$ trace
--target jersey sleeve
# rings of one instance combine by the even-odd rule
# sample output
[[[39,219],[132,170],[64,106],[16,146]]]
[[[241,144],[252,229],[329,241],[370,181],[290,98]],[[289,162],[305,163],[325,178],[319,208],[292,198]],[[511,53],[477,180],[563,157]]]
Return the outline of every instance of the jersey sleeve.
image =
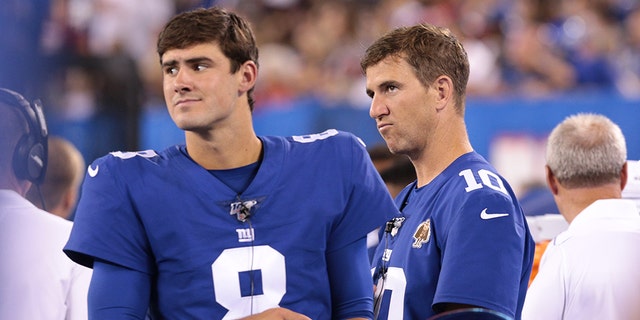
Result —
[[[371,294],[371,279],[368,269],[368,257],[366,254],[366,239],[362,238],[342,248],[334,251],[327,255],[327,267],[331,284],[333,307],[332,317],[338,319],[346,319],[359,317],[373,319],[373,300]]]
[[[97,260],[94,264],[94,275],[91,281],[91,289],[88,299],[88,304],[91,306],[88,313],[90,318],[101,319],[145,319],[148,308],[150,296],[151,278],[149,275],[120,266]],[[131,288],[136,288],[140,290],[131,290]]]
[[[497,191],[485,188],[468,193],[460,207],[460,212],[452,214],[451,221],[434,227],[442,227],[446,238],[440,240],[443,250],[442,269],[434,299],[434,306],[440,303],[459,303],[480,306],[515,316],[518,306],[519,292],[523,281],[527,281],[530,270],[524,270],[527,263],[527,235],[524,219],[518,204],[509,196]]]
[[[83,266],[91,267],[96,258],[143,272],[152,273],[152,260],[144,228],[137,216],[135,208],[130,200],[127,180],[139,178],[134,170],[128,174],[122,170],[123,162],[136,160],[127,160],[108,155],[95,161],[88,168],[83,185],[70,237],[63,251],[72,259]]]
[[[347,204],[342,217],[334,227],[329,242],[328,251],[337,249],[367,235],[368,233],[381,226],[389,219],[397,214],[398,210],[394,203],[392,198],[380,176],[377,172],[367,153],[364,144],[356,137],[351,134],[350,144],[344,153],[350,156],[349,160],[351,171],[345,173],[351,187]]]

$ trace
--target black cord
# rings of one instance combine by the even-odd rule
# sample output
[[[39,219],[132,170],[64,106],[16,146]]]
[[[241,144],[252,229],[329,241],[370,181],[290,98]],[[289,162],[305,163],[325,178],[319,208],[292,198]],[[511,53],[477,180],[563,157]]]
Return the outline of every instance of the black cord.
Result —
[[[251,301],[250,314],[253,315],[253,310],[254,302],[253,300],[255,292],[254,271],[254,255],[255,257],[254,248],[255,248],[254,244],[254,240],[253,229],[251,221],[249,217],[248,216],[247,220],[251,234],[251,247],[250,268],[249,274],[250,276],[250,291]]]
[[[389,232],[385,232],[385,236],[384,238],[385,244],[384,248],[385,248],[381,258],[382,263],[378,271],[379,277],[378,279],[382,279],[380,283],[380,288],[376,287],[376,291],[380,294],[375,298],[374,305],[374,315],[373,320],[377,319],[379,314],[383,296],[384,296],[384,289],[387,275],[388,265],[388,261],[385,261],[385,257],[389,242],[389,236],[390,236]]]
[[[41,189],[39,184],[34,184],[34,186],[35,186],[41,202],[41,206],[42,210],[46,211],[46,205],[44,197]]]

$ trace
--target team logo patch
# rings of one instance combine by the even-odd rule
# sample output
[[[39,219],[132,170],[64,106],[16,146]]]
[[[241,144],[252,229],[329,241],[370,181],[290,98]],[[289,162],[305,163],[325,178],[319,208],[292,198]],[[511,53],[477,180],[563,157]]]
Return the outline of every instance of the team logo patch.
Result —
[[[245,228],[243,229],[236,229],[236,230],[238,237],[238,241],[241,242],[252,242],[255,240],[255,236],[254,229],[252,228]]]
[[[413,248],[421,248],[423,244],[428,242],[430,238],[431,234],[430,225],[430,219],[428,219],[417,226],[415,233],[414,231],[414,233],[413,237],[414,241],[412,245]]]

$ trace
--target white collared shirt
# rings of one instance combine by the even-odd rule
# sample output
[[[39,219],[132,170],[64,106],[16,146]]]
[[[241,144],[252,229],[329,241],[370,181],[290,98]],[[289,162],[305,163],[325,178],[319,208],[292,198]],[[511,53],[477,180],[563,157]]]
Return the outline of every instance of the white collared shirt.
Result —
[[[567,230],[559,234],[548,246],[541,260],[539,271],[527,293],[521,319],[614,319],[618,320],[631,319],[640,319],[640,216],[633,201],[620,199],[597,200],[580,213],[572,222]]]
[[[72,226],[72,222],[41,210],[13,190],[0,190],[0,319],[28,319],[32,320],[57,319],[87,319],[87,292],[91,276],[91,269],[76,264],[63,253],[62,249],[68,238]]]

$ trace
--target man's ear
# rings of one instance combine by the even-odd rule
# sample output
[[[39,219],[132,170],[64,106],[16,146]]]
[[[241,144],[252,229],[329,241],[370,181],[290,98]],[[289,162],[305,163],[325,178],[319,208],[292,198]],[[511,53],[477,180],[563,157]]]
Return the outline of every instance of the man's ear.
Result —
[[[254,61],[247,61],[241,65],[238,72],[242,78],[239,86],[242,91],[246,92],[250,90],[250,89],[254,87],[257,79],[258,71],[258,67]]]
[[[621,178],[621,182],[620,180],[621,185],[621,189],[622,191],[625,187],[627,183],[628,177],[628,162],[625,162],[621,170],[620,176]]]
[[[436,104],[437,102],[437,111],[440,111],[446,107],[453,98],[454,92],[454,88],[453,83],[450,77],[443,75],[436,79],[433,83],[433,87],[434,87],[437,93]]]
[[[558,183],[552,171],[547,164],[546,166],[545,164],[546,177],[546,181],[549,188],[555,196],[558,192]]]

